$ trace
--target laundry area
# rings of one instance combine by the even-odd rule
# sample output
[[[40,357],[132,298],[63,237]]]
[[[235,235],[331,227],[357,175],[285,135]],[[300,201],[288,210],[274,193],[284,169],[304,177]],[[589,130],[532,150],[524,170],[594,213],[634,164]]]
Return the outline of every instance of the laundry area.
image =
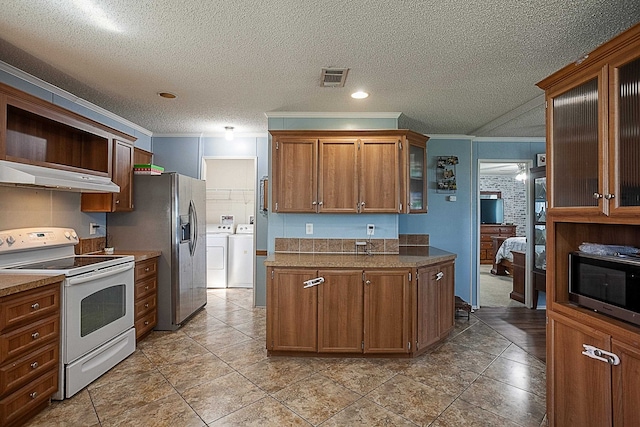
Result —
[[[207,215],[207,288],[253,288],[255,283],[255,220],[257,175],[255,158],[206,158],[205,163]]]

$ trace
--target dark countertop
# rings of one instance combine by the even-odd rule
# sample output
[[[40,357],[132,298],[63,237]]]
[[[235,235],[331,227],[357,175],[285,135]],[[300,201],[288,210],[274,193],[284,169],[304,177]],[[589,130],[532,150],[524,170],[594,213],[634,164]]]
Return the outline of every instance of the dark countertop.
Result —
[[[295,253],[277,253],[269,255],[264,262],[265,266],[272,267],[330,268],[417,268],[456,259],[456,254],[452,253],[430,246],[414,247],[400,247],[400,254],[380,254],[370,255],[357,254]]]
[[[55,275],[53,276],[29,274],[22,274],[2,273],[0,276],[0,297],[14,294],[19,292],[31,290],[54,283],[63,281],[66,277],[63,275]]]

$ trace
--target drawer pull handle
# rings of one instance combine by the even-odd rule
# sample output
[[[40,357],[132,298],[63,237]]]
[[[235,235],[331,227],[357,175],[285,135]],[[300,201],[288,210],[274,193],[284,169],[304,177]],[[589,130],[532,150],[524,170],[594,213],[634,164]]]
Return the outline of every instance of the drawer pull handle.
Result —
[[[144,307],[147,308],[149,307],[149,303],[146,303]]]
[[[149,325],[149,321],[145,321],[144,324],[145,326]]]
[[[31,363],[31,365],[30,365],[32,369],[36,369],[39,365],[37,361],[33,361],[35,362]]]
[[[145,285],[145,290],[148,290],[149,288],[148,284],[146,287]]]
[[[39,303],[35,302],[37,303],[32,304],[31,308],[33,309],[31,310],[38,310],[40,307]]]
[[[34,340],[39,338],[40,335],[39,332],[35,332],[31,334],[32,338],[33,340],[34,338]]]
[[[39,394],[35,391],[29,394],[29,395],[31,399],[35,399],[38,395]]]
[[[147,272],[151,270],[149,269],[151,268],[147,267],[145,268],[145,272]]]

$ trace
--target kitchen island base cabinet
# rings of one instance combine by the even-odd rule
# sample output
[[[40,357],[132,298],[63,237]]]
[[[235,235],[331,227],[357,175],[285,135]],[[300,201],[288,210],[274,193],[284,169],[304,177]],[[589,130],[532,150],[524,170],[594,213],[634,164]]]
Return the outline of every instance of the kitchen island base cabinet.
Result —
[[[410,349],[409,332],[409,281],[410,271],[405,270],[397,271],[365,271],[364,314],[365,335],[364,348],[364,353],[408,353]]]
[[[454,262],[445,263],[418,269],[417,292],[417,326],[416,351],[419,352],[447,337],[454,327],[455,317]]]
[[[270,267],[267,272],[267,349],[270,355],[292,354],[296,353],[309,355],[336,354],[363,356],[397,355],[402,356],[417,355],[429,346],[446,338],[453,327],[454,317],[454,301],[453,260],[430,268],[424,277],[433,276],[424,286],[428,293],[414,290],[420,281],[415,269],[395,268],[370,270],[354,269],[304,269]],[[426,327],[417,326],[418,333],[422,334],[423,329],[435,324],[435,331],[426,339],[416,337],[414,325],[418,322]],[[446,280],[436,279],[442,270]]]

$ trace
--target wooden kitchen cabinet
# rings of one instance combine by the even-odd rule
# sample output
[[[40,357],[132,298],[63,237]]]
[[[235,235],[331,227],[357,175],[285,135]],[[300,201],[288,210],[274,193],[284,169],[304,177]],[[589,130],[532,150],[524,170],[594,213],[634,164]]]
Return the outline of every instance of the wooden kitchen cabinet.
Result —
[[[134,147],[131,143],[115,139],[113,141],[113,152],[112,181],[121,188],[119,193],[83,193],[81,197],[81,210],[85,212],[124,212],[133,210],[133,175]]]
[[[50,398],[58,389],[59,350],[60,332],[60,291],[61,283],[57,282],[49,285],[0,298],[0,425],[9,427],[20,425],[46,407]]]
[[[135,138],[44,100],[4,84],[0,83],[0,159],[10,161],[106,177],[112,177],[113,139],[133,142]]]
[[[349,353],[353,354],[362,353],[380,354],[389,353],[408,353],[410,349],[410,271],[406,269],[388,269],[376,270],[346,269],[327,270],[280,268],[270,268],[268,272],[267,297],[267,350],[278,352]],[[315,285],[305,287],[304,281],[320,278],[324,279]]]
[[[318,352],[325,353],[357,353],[362,351],[363,335],[363,301],[364,293],[362,277],[362,270],[319,270],[316,277],[324,277],[324,283],[317,286],[318,290]]]
[[[619,340],[605,332],[555,313],[549,313],[548,335],[551,341],[548,354],[552,356],[548,367],[553,383],[550,401],[549,414],[555,425],[562,426],[574,425],[595,426],[630,426],[640,425],[640,411],[638,407],[640,400],[640,392],[637,386],[637,381],[640,375],[640,346],[637,341],[632,345]],[[604,361],[589,357],[584,354],[584,343],[619,356],[619,365],[613,365]]]
[[[270,271],[271,278],[267,284],[267,349],[277,351],[312,352],[317,352],[318,306],[318,291],[317,287],[304,288],[303,282],[316,277],[316,270],[302,269],[285,269],[275,268]]]
[[[428,137],[406,130],[385,130],[381,131],[272,131],[272,210],[278,213],[380,213],[426,212],[426,143]],[[415,200],[415,209],[409,207],[411,197]]]
[[[409,336],[409,270],[388,270],[364,271],[365,288],[364,295],[364,353],[407,353],[411,350]]]
[[[134,273],[134,323],[136,331],[136,341],[139,341],[151,332],[157,323],[157,266],[158,256],[153,258],[136,261]]]
[[[417,284],[417,318],[416,351],[423,349],[447,337],[454,327],[455,317],[455,280],[454,276],[455,272],[454,262],[453,261],[420,268],[416,271],[418,275]]]
[[[629,30],[597,49],[578,65],[571,64],[540,82],[538,86],[545,90],[547,103],[547,123],[551,124],[547,132],[547,163],[552,162],[548,172],[553,185],[549,200],[550,208],[559,213],[578,213],[582,215],[631,216],[640,214],[640,176],[636,173],[640,158],[637,111],[640,105],[640,92],[628,89],[640,85],[640,25],[636,25]]]
[[[548,208],[546,214],[546,302],[549,321],[547,331],[547,404],[550,426],[580,425],[607,426],[640,425],[640,397],[637,388],[640,377],[640,327],[572,303],[569,299],[569,274],[568,255],[585,242],[613,245],[640,246],[640,177],[637,172],[640,156],[637,112],[640,108],[640,92],[632,89],[640,84],[640,23],[586,55],[579,63],[569,65],[537,84],[545,91],[547,107],[547,174]],[[582,355],[584,343],[619,356],[620,364],[613,365]]]

